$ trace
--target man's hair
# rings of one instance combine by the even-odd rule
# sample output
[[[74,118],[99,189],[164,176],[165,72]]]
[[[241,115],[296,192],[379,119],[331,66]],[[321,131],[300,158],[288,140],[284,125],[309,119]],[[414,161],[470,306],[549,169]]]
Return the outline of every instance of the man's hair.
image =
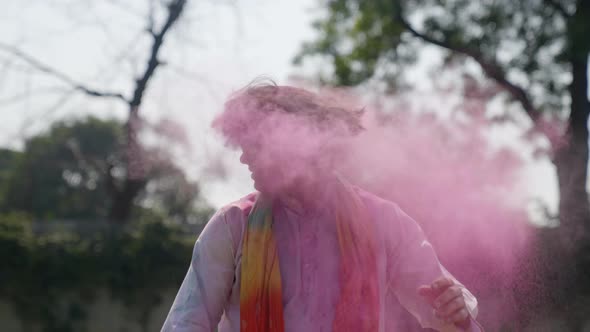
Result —
[[[312,124],[327,129],[331,127],[344,125],[348,130],[350,134],[356,134],[360,132],[364,129],[361,122],[363,110],[355,110],[349,109],[341,105],[331,97],[319,95],[301,88],[289,86],[279,86],[274,81],[266,79],[256,79],[236,94],[229,100],[246,97],[251,98],[257,102],[258,106],[256,110],[264,112],[275,111],[287,113],[297,116],[303,116],[310,120]]]
[[[281,130],[308,129],[307,135],[319,135],[306,137],[322,140],[327,138],[354,136],[364,129],[361,123],[362,111],[351,110],[340,101],[335,98],[321,95],[299,88],[288,86],[280,86],[269,80],[256,80],[245,87],[233,94],[225,103],[224,112],[214,120],[213,127],[221,132],[231,145],[242,146],[255,143],[268,142],[261,137],[281,133]]]

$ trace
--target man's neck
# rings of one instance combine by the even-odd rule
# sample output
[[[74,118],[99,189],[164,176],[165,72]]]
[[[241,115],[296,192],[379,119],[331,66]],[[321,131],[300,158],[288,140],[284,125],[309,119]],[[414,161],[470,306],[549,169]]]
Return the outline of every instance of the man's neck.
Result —
[[[289,209],[299,214],[307,214],[312,211],[316,211],[321,209],[324,207],[329,195],[330,181],[327,179],[322,181],[313,181],[309,180],[304,182],[300,182],[297,186],[294,186],[283,195],[279,195],[279,200]]]

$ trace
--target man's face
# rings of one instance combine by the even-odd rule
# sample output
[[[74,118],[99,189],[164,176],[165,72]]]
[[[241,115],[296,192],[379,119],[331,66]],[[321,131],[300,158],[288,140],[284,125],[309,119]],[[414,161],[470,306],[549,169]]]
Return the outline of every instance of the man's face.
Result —
[[[248,167],[248,168],[251,173],[251,177],[254,181],[254,185],[259,191],[257,180],[262,178],[266,176],[267,171],[265,171],[265,167],[260,163],[260,159],[256,159],[259,153],[259,149],[251,147],[248,148],[242,147],[242,153],[240,157],[240,162]]]
[[[286,149],[264,147],[263,145],[250,144],[246,146],[242,146],[242,153],[240,158],[240,162],[248,166],[254,183],[254,187],[259,191],[269,194],[284,194],[291,190],[295,182],[299,180],[308,170],[310,163],[306,158],[299,155]]]
[[[254,148],[250,147],[248,148],[242,148],[242,153],[240,158],[240,162],[248,166],[248,168],[251,173],[251,177],[254,182],[254,186],[258,191],[268,193],[277,193],[276,183],[281,177],[281,173],[277,163],[274,163],[265,156],[259,148]]]

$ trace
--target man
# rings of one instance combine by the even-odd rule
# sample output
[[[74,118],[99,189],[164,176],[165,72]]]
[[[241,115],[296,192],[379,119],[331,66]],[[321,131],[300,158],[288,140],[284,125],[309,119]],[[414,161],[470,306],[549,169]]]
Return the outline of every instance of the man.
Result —
[[[346,152],[346,144],[363,130],[360,120],[361,113],[349,110],[335,102],[298,88],[270,85],[249,86],[229,100],[222,115],[213,124],[230,142],[243,150],[241,162],[249,166],[257,192],[221,209],[209,222],[195,244],[191,265],[163,327],[163,332],[196,332],[217,330],[224,332],[340,331],[351,332],[396,331],[396,318],[391,311],[397,300],[425,327],[443,331],[483,331],[476,321],[477,302],[474,296],[444,269],[418,225],[396,205],[352,185],[336,172],[339,156]]]

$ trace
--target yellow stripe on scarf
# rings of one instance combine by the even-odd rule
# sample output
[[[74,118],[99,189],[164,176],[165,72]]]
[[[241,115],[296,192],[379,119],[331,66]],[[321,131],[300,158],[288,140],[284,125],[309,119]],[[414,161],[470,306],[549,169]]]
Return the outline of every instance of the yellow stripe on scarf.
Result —
[[[240,331],[245,332],[284,332],[281,277],[278,260],[276,243],[272,231],[272,212],[271,203],[259,197],[248,218],[248,225],[243,243],[242,254],[241,286],[240,295]]]

